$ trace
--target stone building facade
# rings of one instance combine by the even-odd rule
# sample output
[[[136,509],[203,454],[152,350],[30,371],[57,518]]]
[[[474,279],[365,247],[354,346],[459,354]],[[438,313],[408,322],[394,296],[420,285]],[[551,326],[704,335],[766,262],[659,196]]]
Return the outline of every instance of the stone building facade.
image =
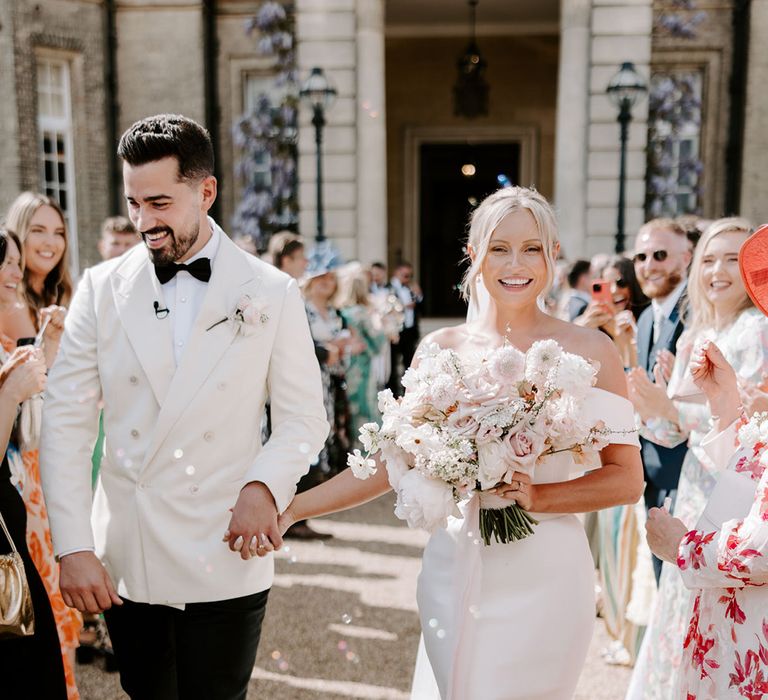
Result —
[[[703,163],[700,209],[709,218],[736,210],[758,221],[768,218],[760,177],[768,158],[765,147],[768,99],[761,87],[767,64],[761,48],[768,33],[768,0],[697,0],[706,17],[691,40],[665,38],[652,30],[665,5],[655,0],[480,0],[476,38],[488,64],[489,114],[472,120],[455,116],[451,99],[457,61],[468,41],[467,5],[433,0],[295,0],[297,60],[301,76],[320,65],[339,90],[324,131],[325,209],[326,231],[346,258],[410,260],[420,269],[425,265],[424,218],[437,215],[427,206],[428,168],[423,160],[432,147],[497,146],[513,148],[509,169],[518,183],[537,186],[559,209],[564,250],[569,257],[611,250],[615,234],[619,148],[616,110],[606,97],[605,86],[623,61],[632,61],[645,78],[667,71],[694,71],[701,77],[702,127],[690,138]],[[232,125],[258,91],[271,89],[272,61],[259,54],[243,26],[259,7],[258,0],[11,0],[0,3],[0,160],[0,212],[21,189],[47,187],[68,197],[68,211],[78,242],[80,268],[95,261],[95,238],[102,219],[122,208],[119,169],[113,154],[118,135],[137,118],[164,111],[183,113],[206,124],[215,138],[220,194],[217,217],[228,228],[239,195]],[[645,220],[648,101],[636,104],[630,129],[627,178],[627,231],[629,235]],[[309,111],[301,111],[299,133],[300,231],[312,238],[315,218],[315,146]],[[461,221],[446,234],[451,246],[464,229]]]

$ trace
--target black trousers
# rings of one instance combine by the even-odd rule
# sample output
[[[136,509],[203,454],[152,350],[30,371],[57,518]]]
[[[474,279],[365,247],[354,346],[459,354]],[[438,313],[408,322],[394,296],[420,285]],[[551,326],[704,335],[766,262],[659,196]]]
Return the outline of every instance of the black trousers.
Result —
[[[269,590],[230,600],[187,604],[185,610],[125,600],[123,606],[114,606],[104,613],[119,669],[121,685],[132,700],[245,700],[248,684],[255,661]]]

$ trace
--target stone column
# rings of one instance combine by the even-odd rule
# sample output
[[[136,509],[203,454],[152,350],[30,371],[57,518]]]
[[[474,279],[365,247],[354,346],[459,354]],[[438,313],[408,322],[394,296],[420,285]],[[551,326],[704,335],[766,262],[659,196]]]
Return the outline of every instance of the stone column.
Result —
[[[557,106],[555,167],[555,204],[557,208],[563,252],[569,260],[580,256],[586,236],[586,220],[587,186],[585,177],[574,177],[574,173],[585,173],[587,166],[587,142],[589,106],[589,81],[591,0],[561,0],[561,30]]]
[[[381,261],[386,263],[387,249],[387,210],[385,84],[384,0],[356,0],[357,30],[356,37],[357,67],[357,258],[366,263]]]
[[[579,254],[588,257],[598,252],[613,252],[617,223],[618,183],[620,151],[618,110],[609,100],[605,91],[610,79],[618,70],[622,62],[631,61],[647,82],[650,72],[652,19],[652,0],[592,0],[590,61],[588,146],[587,167],[587,205],[585,246]],[[633,107],[627,147],[625,245],[631,250],[635,233],[644,220],[648,100],[647,96]]]
[[[768,52],[766,52],[763,38],[768,35],[768,0],[752,0],[750,12],[750,34],[748,60],[745,124],[742,159],[740,209],[737,213],[746,217],[757,224],[765,223],[768,219],[768,206],[765,195],[765,185],[763,179],[768,168],[768,95],[765,90],[765,84],[768,77]]]
[[[357,258],[357,164],[356,149],[357,129],[356,90],[356,23],[355,0],[298,0],[296,7],[297,61],[300,82],[305,80],[313,66],[321,67],[338,92],[335,103],[326,113],[326,126],[323,131],[323,189],[325,232],[346,259]],[[316,159],[315,132],[311,122],[311,110],[302,103],[299,114],[299,232],[310,242],[316,234]]]

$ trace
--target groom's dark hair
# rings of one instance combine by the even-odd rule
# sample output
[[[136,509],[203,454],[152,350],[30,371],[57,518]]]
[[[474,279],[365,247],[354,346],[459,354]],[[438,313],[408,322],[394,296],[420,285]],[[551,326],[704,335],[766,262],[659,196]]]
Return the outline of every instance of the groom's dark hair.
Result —
[[[178,177],[180,181],[199,180],[214,174],[214,159],[212,142],[208,131],[198,123],[181,115],[163,114],[142,119],[133,124],[121,137],[117,151],[118,156],[133,167],[175,156],[178,163]]]

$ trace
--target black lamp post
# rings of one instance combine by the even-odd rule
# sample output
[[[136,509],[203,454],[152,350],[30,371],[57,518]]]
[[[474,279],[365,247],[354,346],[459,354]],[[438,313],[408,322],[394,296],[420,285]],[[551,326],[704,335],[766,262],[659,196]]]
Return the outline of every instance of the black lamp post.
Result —
[[[619,192],[615,253],[622,253],[625,248],[625,198],[626,176],[626,155],[628,136],[628,128],[632,118],[631,110],[634,105],[647,91],[647,86],[631,62],[624,62],[618,72],[610,81],[606,90],[609,98],[619,111],[617,119],[620,125],[620,140],[621,146],[620,155]]]
[[[321,243],[325,241],[322,191],[322,130],[326,123],[325,112],[333,103],[337,94],[336,90],[328,81],[322,69],[314,66],[309,76],[300,89],[299,96],[306,104],[312,108],[313,114],[312,123],[315,128],[315,138],[317,153],[316,165],[317,169],[316,195],[317,201],[317,221],[316,242]]]

